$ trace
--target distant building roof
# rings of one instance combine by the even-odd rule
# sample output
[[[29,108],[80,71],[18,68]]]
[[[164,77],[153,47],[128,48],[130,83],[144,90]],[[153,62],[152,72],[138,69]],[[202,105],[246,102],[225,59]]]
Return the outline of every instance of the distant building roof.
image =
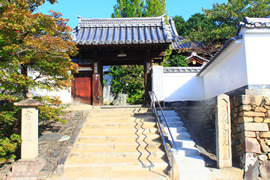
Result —
[[[243,28],[250,28],[248,29],[255,28],[270,28],[270,18],[255,18],[245,17],[242,22],[239,23],[239,25],[238,29],[236,33],[238,35],[242,27]]]
[[[79,21],[78,25],[74,30],[73,36],[73,40],[79,45],[113,45],[136,44],[157,44],[170,43],[174,41],[176,36],[178,36],[172,18],[169,18],[169,23],[170,24],[166,25],[164,16],[157,17],[131,18],[86,18],[78,17]]]

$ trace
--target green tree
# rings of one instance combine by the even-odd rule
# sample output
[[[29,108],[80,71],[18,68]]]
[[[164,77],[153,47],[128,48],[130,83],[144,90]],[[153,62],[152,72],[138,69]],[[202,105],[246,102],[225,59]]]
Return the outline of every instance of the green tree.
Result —
[[[244,17],[266,17],[270,15],[269,7],[270,0],[228,0],[228,2],[220,4],[218,3],[214,3],[211,9],[203,9],[204,14],[199,13],[195,14],[187,20],[184,24],[185,27],[175,25],[180,36],[186,37],[189,43],[197,42],[193,44],[195,45],[199,42],[202,46],[195,48],[189,48],[188,52],[195,51],[200,54],[207,58],[211,58],[224,44],[227,40],[233,37],[238,27],[239,22],[243,20]],[[176,25],[179,21],[182,25],[183,21],[176,17]]]
[[[164,0],[146,0],[146,5],[144,9],[144,17],[153,17],[160,16],[166,14],[167,16],[168,12],[166,9],[166,1]]]
[[[114,9],[114,13],[112,13],[112,18],[131,17],[154,17],[163,15],[168,13],[166,9],[166,1],[164,0],[145,0],[147,1],[141,0],[117,0],[117,4],[113,7]]]
[[[112,18],[130,17],[141,17],[143,16],[144,0],[117,0],[117,5],[114,6],[114,13],[112,13]]]
[[[202,42],[206,41],[207,42],[212,41],[212,37],[210,33],[208,32],[211,32],[215,30],[217,26],[216,25],[215,23],[208,18],[205,14],[197,13],[193,15],[186,21],[185,26],[186,30],[183,34],[184,37],[188,37],[189,38],[193,41],[197,41]]]
[[[186,56],[182,55],[181,51],[178,51],[173,54],[172,49],[167,49],[165,55],[165,59],[161,64],[162,66],[167,67],[188,67],[189,62],[186,58]]]
[[[131,104],[140,104],[144,103],[144,75],[144,67],[141,65],[124,65],[120,66],[115,66],[111,67],[111,71],[109,74],[113,77],[112,82],[113,88],[113,92],[116,96],[119,92],[121,92],[128,95],[127,102]]]
[[[174,20],[176,29],[179,36],[183,36],[184,34],[187,30],[186,26],[185,25],[186,22],[185,21],[183,17],[181,16],[177,16],[177,15],[172,19]]]
[[[213,30],[210,30],[210,32],[206,32],[204,33],[209,33],[213,36],[213,40],[218,41],[225,39],[228,39],[234,36],[236,31],[238,27],[239,22],[243,20],[244,17],[266,17],[270,15],[270,0],[228,0],[228,3],[218,4],[220,3],[214,3],[212,7],[212,9],[203,9],[204,13],[208,16],[208,18],[216,24],[217,28]]]
[[[144,101],[144,66],[140,65],[123,65],[121,66],[113,66],[110,74],[113,78],[112,83],[112,89],[114,94],[118,94],[120,92],[128,94],[127,102],[131,104],[142,104]],[[117,0],[117,5],[114,6],[114,12],[112,15],[113,18],[128,17],[149,17],[160,16],[168,12],[164,9],[166,9],[166,5],[165,0],[147,0],[144,6],[144,0]]]
[[[2,0],[0,8],[0,35],[1,39],[0,54],[0,101],[1,105],[0,112],[0,151],[4,152],[0,154],[0,161],[15,157],[12,153],[20,142],[18,137],[20,133],[20,108],[14,107],[12,102],[24,99],[25,91],[37,88],[49,90],[58,90],[67,88],[71,86],[72,75],[69,71],[77,72],[77,65],[72,62],[70,56],[77,55],[77,49],[74,42],[72,42],[70,34],[72,29],[67,25],[67,20],[62,18],[60,13],[51,12],[51,15],[46,15],[39,13],[33,13],[38,6],[44,2],[44,0]],[[47,111],[51,115],[56,115],[59,109],[48,111],[52,109],[42,107],[39,112]],[[59,99],[47,99],[50,103],[54,103],[58,106]],[[49,0],[52,3],[57,1]],[[32,76],[28,76],[31,71]]]

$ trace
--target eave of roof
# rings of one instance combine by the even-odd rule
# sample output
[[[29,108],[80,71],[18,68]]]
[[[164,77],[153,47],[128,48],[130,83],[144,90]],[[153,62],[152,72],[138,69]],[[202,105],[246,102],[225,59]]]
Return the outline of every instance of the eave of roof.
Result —
[[[113,45],[136,44],[166,44],[170,43],[174,41],[175,31],[175,27],[172,18],[169,19],[169,25],[166,26],[164,16],[159,17],[137,18],[83,18],[79,17],[79,21],[78,25],[74,30],[73,40],[79,45]]]
[[[189,58],[195,57],[202,60],[203,61],[209,62],[210,61],[202,57],[198,56],[196,52],[192,52],[191,56],[190,56],[185,59],[191,59]]]
[[[239,35],[239,33],[242,28],[246,28],[250,29],[255,28],[270,28],[270,18],[255,18],[245,17],[242,22],[240,22],[237,30],[236,35]]]

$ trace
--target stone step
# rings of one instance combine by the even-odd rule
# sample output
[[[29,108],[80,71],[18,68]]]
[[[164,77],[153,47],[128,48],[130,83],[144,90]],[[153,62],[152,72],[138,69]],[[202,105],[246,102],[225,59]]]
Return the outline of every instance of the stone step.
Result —
[[[144,142],[149,142],[153,141],[156,142],[160,142],[161,140],[159,135],[157,134],[150,134],[152,135],[143,136],[139,136],[139,137],[135,135],[125,136],[80,136],[77,141],[77,143],[97,143],[95,144],[102,143],[115,143],[113,144],[120,143],[118,144],[125,143],[134,143],[139,142],[137,143]]]
[[[155,120],[156,119],[152,116],[135,117],[124,117],[121,116],[117,117],[88,117],[86,120],[86,122],[91,123],[101,123],[99,124],[106,123],[116,123],[133,122],[137,123],[144,122],[154,122]]]
[[[213,174],[209,169],[205,167],[199,168],[185,167],[187,168],[181,167],[179,167],[179,180],[198,180],[196,179],[205,180],[214,180],[214,178]],[[233,177],[230,178],[234,179]]]
[[[166,117],[176,117],[179,115],[173,110],[167,110],[163,111],[163,113],[165,116]],[[158,114],[162,115],[161,111],[158,111]]]
[[[76,144],[72,150],[71,152],[74,153],[105,153],[122,152],[126,153],[127,152],[139,152],[141,153],[146,152],[150,152],[161,151],[163,147],[161,143],[156,142],[154,143],[143,143],[137,144],[139,143],[123,144],[92,144],[94,143],[88,144]]]
[[[125,171],[114,171],[109,167],[100,168],[96,167],[92,170],[89,168],[88,170],[85,168],[81,170],[75,171],[77,169],[75,169],[71,171],[66,171],[65,176],[65,177],[58,178],[60,177],[55,177],[55,179],[62,180],[75,180],[73,179],[80,180],[139,180],[167,180],[169,179],[167,175],[168,171],[165,166],[162,164],[161,165],[155,164],[155,166],[162,166],[158,168],[156,167],[153,171],[154,167],[150,172],[149,168],[143,168],[142,166],[140,170],[133,171],[133,169],[129,169]],[[69,169],[73,169],[71,168],[66,168],[66,170]],[[165,167],[165,169],[162,169],[162,167]]]
[[[119,129],[124,128],[128,129],[135,128],[133,129],[143,128],[143,129],[156,127],[156,123],[154,122],[142,122],[136,123],[132,122],[134,123],[88,123],[84,125],[84,129],[91,129],[96,128],[101,129]]]
[[[193,147],[194,148],[177,148],[178,152],[177,150],[177,156],[182,157],[195,156],[199,156],[200,154],[200,153],[197,148]]]
[[[167,122],[170,128],[175,127],[182,127],[183,126],[183,122],[179,121],[179,122],[174,121],[176,122]],[[163,123],[164,125],[166,124],[164,123]]]
[[[191,148],[195,147],[195,142],[193,140],[189,139],[183,140],[178,140],[176,139],[174,140],[177,147],[178,148]]]
[[[187,132],[181,132],[173,134],[174,141],[175,140],[184,140],[192,138],[191,137],[189,133]],[[170,138],[169,136],[169,140],[172,140]]]
[[[175,122],[182,120],[178,117],[167,117],[165,116],[167,122],[174,122],[177,121]],[[161,115],[161,119],[163,122],[163,118]]]
[[[93,174],[97,173],[102,177],[107,174],[113,173],[114,172],[141,171],[149,171],[149,168],[151,168],[151,171],[155,171],[166,170],[168,167],[168,162],[156,163],[151,164],[151,163],[144,164],[139,161],[136,163],[120,163],[100,164],[66,164],[64,168],[66,173],[67,172],[70,171],[74,173],[79,171],[79,172],[88,174],[88,177],[90,174],[90,178]]]
[[[93,113],[89,113],[88,117],[121,117],[119,116],[126,117],[136,117],[149,116],[153,115],[152,112],[144,112],[140,113],[140,112],[135,113],[122,111],[123,112],[119,111],[121,112],[115,111],[111,111],[113,112],[107,112]]]
[[[159,152],[146,152],[142,153],[138,152],[124,153],[123,152],[119,153],[74,153],[70,154],[67,164],[93,164],[91,163],[100,164],[104,164],[115,163],[113,164],[120,163],[133,163],[142,162],[145,164],[151,162],[155,163],[160,162],[164,162],[167,158],[165,153],[161,151],[157,151]]]
[[[184,127],[173,127],[169,128],[172,134],[175,134],[183,132],[187,132],[187,129]],[[168,133],[169,133],[169,132],[168,128],[165,128],[165,132]]]
[[[190,167],[197,168],[201,168],[205,167],[205,163],[203,157],[199,156],[191,156],[183,157],[176,155],[174,157],[176,162],[177,162],[179,167],[182,168]]]
[[[103,108],[105,109],[92,109],[91,108],[90,113],[97,113],[112,112],[125,112],[138,113],[151,112],[151,109],[149,108],[116,108],[112,109],[106,108],[108,109]]]
[[[120,136],[127,135],[131,135],[146,136],[150,134],[157,134],[158,132],[157,128],[139,129],[86,129],[84,128],[80,133],[80,135],[85,136],[102,136],[107,135],[109,134],[113,136],[114,135],[122,135]]]

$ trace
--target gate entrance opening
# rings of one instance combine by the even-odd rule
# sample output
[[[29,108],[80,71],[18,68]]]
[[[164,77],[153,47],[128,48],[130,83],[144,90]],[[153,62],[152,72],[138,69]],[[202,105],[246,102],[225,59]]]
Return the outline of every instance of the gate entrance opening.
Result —
[[[151,76],[151,68],[153,63],[160,63],[163,59],[166,51],[176,35],[175,27],[171,18],[169,20],[169,24],[166,24],[164,16],[159,17],[141,18],[111,18],[99,19],[83,18],[79,17],[79,23],[74,32],[74,41],[76,41],[79,52],[78,58],[72,60],[80,65],[80,66],[92,69],[86,77],[81,72],[75,76],[73,91],[73,99],[86,103],[85,99],[94,106],[98,106],[103,105],[103,66],[110,65],[124,65],[129,64],[144,65],[145,85],[145,93],[146,105],[150,105],[150,99],[148,93],[152,89]],[[85,86],[88,86],[88,92],[81,93],[82,90],[86,90]],[[91,94],[90,98],[86,97],[89,93]],[[86,83],[82,83],[85,79]]]

